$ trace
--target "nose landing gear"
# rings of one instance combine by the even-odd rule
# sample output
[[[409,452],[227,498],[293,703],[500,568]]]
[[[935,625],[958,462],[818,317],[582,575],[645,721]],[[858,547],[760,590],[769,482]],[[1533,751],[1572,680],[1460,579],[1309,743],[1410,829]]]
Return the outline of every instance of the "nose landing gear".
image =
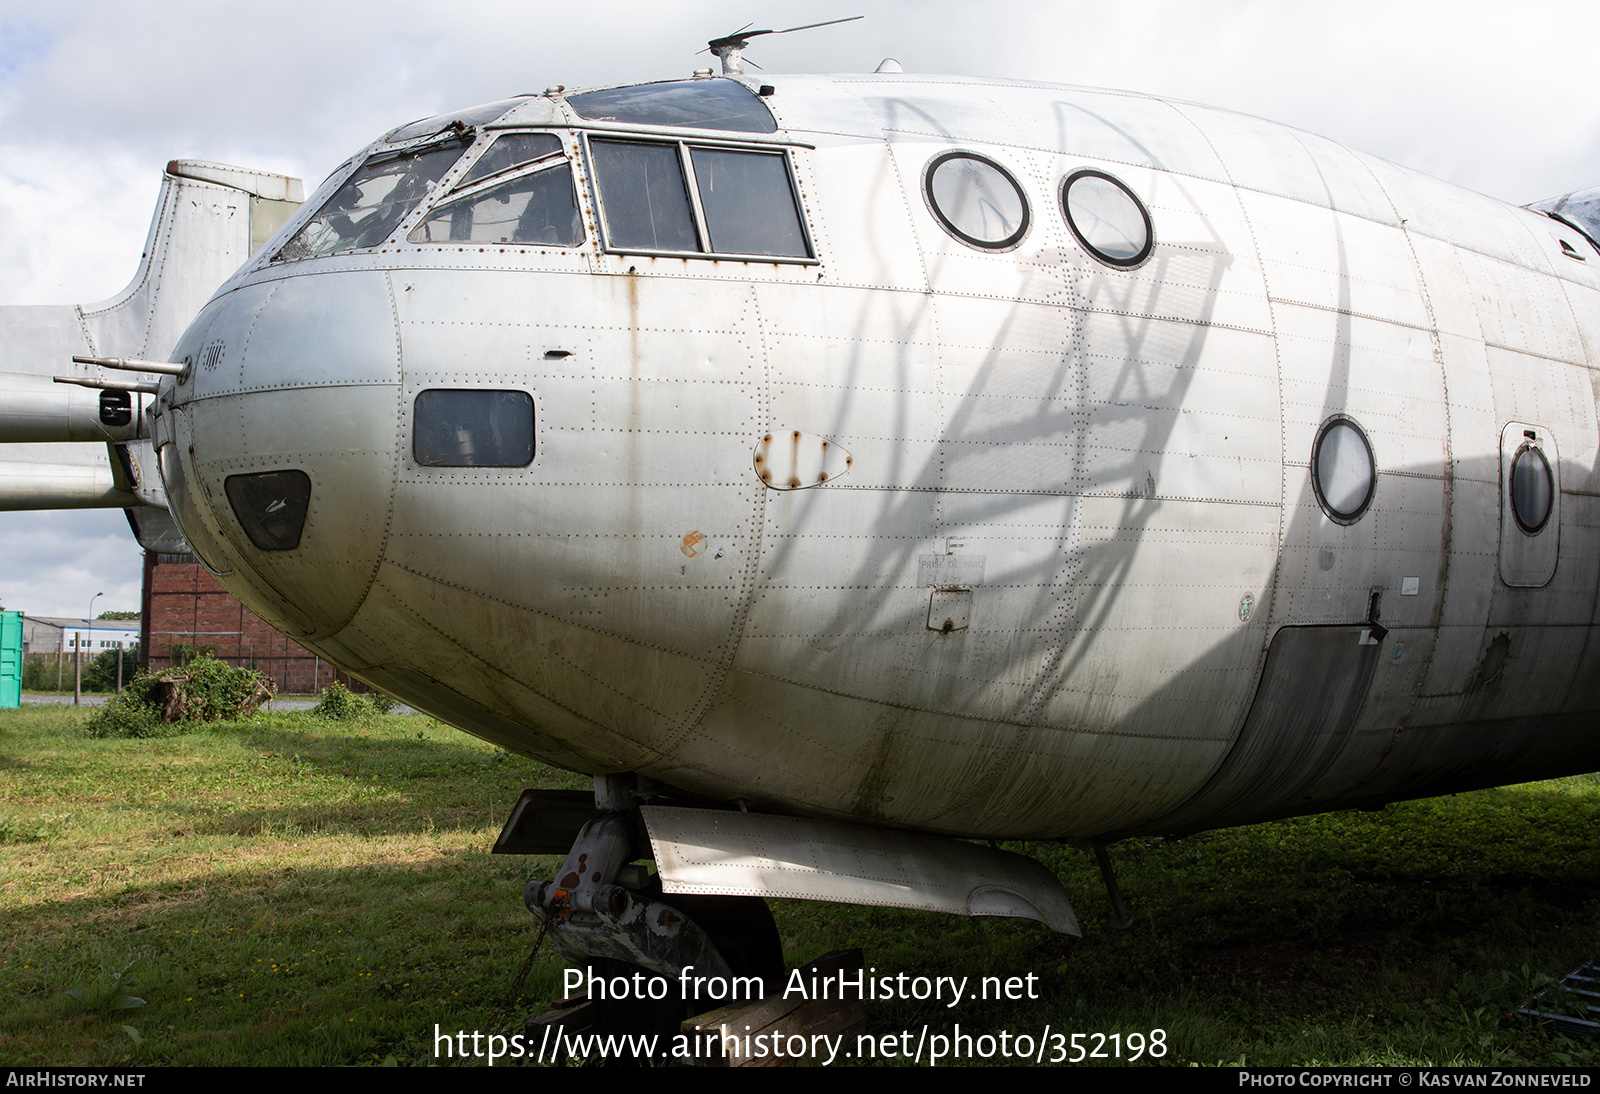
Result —
[[[650,844],[638,806],[656,795],[631,774],[595,777],[594,813],[580,828],[555,879],[529,883],[523,898],[531,913],[545,921],[552,942],[573,967],[566,972],[568,989],[587,993],[592,1032],[598,1035],[657,1035],[667,1044],[685,1019],[732,1001],[757,1001],[781,990],[785,970],[781,943],[770,909],[760,897],[663,894],[659,877],[635,860],[649,856]],[[521,840],[523,846],[549,845],[556,832],[512,831],[524,816],[537,826],[538,808],[525,808],[526,794],[496,847]],[[561,798],[570,825],[572,802]]]

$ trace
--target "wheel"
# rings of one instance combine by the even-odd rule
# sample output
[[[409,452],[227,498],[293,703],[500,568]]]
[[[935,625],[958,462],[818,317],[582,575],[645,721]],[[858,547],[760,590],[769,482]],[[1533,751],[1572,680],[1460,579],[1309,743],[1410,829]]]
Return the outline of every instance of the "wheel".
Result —
[[[771,910],[764,899],[751,896],[702,896],[686,894],[665,894],[660,899],[684,913],[705,931],[736,976],[760,976],[767,998],[782,990],[786,973],[781,940]]]
[[[766,998],[782,990],[785,974],[782,946],[774,918],[765,900],[757,897],[660,894],[654,877],[647,893],[687,916],[703,930],[736,976],[761,978]],[[628,1054],[589,1061],[602,1066],[665,1066],[672,1061],[631,1054],[630,1035],[656,1035],[660,1052],[669,1049],[684,1020],[717,1007],[718,1003],[683,999],[673,978],[668,978],[670,990],[663,1000],[636,999],[596,1000],[590,1003],[594,1017],[591,1032],[601,1036],[618,1035]],[[658,975],[616,959],[596,957],[588,961],[597,976],[630,978],[637,972],[649,977]]]

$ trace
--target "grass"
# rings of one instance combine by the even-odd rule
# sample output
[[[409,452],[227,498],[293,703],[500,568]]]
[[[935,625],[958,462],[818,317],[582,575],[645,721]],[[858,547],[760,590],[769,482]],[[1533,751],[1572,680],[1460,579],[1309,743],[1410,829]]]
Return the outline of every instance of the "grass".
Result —
[[[582,788],[587,781],[508,754],[420,716],[367,716],[349,723],[284,712],[165,739],[89,740],[80,732],[87,710],[27,706],[0,714],[0,1065],[432,1063],[432,1030],[507,1028],[559,993],[561,959],[543,951],[511,1013],[500,1006],[536,934],[520,895],[529,878],[551,876],[556,861],[488,855],[502,821],[523,786]],[[1596,1064],[1594,1046],[1536,1030],[1509,1013],[1536,989],[1600,952],[1599,778],[1582,777],[1224,831],[1178,841],[1128,840],[1111,849],[1136,927],[1116,933],[1092,857],[1067,846],[1017,844],[1060,874],[1085,926],[1081,941],[1054,935],[1036,924],[796,902],[774,902],[791,965],[844,945],[860,945],[876,970],[971,977],[1036,975],[1036,1000],[869,1003],[873,1031],[998,1032],[1165,1033],[1165,1064]]]

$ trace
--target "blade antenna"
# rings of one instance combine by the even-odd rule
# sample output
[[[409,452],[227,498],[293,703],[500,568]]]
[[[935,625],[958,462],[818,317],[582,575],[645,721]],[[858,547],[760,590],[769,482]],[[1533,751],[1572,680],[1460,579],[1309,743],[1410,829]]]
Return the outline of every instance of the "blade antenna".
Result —
[[[729,35],[711,40],[708,44],[708,51],[720,58],[722,65],[722,75],[727,76],[744,74],[742,52],[752,38],[774,34],[781,34],[850,22],[864,18],[859,15],[779,30],[768,29],[750,30],[749,25]]]

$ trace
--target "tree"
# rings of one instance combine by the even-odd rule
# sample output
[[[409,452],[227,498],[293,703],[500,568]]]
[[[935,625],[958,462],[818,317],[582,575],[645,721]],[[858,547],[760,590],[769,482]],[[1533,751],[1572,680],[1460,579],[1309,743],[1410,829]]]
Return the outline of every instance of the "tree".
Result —
[[[112,649],[100,652],[86,664],[83,676],[83,687],[85,691],[110,692],[115,690],[118,682],[117,664],[118,650]],[[131,680],[138,667],[139,649],[137,642],[120,651],[122,658],[122,679],[124,683]]]

